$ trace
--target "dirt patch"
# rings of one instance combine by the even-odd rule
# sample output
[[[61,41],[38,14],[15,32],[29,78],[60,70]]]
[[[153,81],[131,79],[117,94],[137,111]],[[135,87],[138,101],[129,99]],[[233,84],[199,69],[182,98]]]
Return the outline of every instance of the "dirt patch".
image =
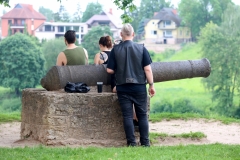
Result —
[[[183,139],[173,138],[165,139],[164,141],[160,141],[161,146],[162,145],[175,145],[176,143],[181,144],[209,144],[213,143],[232,144],[240,144],[240,124],[233,123],[228,125],[222,123],[218,121],[208,121],[201,119],[197,120],[190,120],[186,121],[182,120],[178,120],[164,121],[156,123],[151,123],[150,128],[150,132],[161,133],[174,134],[178,134],[194,132],[200,132],[204,133],[207,137],[200,140]]]
[[[158,143],[154,145],[176,145],[183,144],[181,145],[194,144],[209,144],[213,143],[232,144],[240,144],[240,124],[235,123],[227,125],[217,121],[208,121],[201,119],[198,120],[190,120],[186,121],[182,120],[177,120],[165,121],[154,123],[150,123],[150,132],[158,133],[177,134],[195,132],[201,132],[208,136],[207,137],[199,140],[188,138],[187,139],[183,138],[176,138],[170,137],[157,139]],[[22,147],[27,146],[31,147],[33,146],[37,146],[41,144],[39,141],[26,139],[27,140],[20,140],[20,127],[21,123],[19,122],[0,124],[0,147]]]

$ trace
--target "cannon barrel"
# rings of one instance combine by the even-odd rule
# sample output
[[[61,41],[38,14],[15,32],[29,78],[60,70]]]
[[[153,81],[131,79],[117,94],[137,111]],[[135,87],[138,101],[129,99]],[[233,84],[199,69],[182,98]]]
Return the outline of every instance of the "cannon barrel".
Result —
[[[41,79],[41,83],[42,87],[49,91],[58,90],[64,88],[67,82],[83,82],[90,86],[96,86],[97,82],[103,82],[104,85],[110,85],[110,75],[106,71],[106,65],[77,65],[75,66],[54,66],[47,72],[46,76]],[[198,60],[187,60],[167,62],[153,62],[151,65],[153,74],[154,82],[158,82],[174,80],[189,78],[200,77],[209,77],[211,70],[211,66],[209,60],[205,58]]]

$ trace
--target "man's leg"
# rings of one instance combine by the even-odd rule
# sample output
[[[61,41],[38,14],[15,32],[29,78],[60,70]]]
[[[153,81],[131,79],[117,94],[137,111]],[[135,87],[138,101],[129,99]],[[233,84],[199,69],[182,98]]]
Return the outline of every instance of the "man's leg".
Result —
[[[147,92],[137,92],[139,93],[134,93],[133,98],[136,114],[138,118],[139,129],[140,135],[140,141],[141,145],[146,146],[150,146],[149,137],[149,127],[147,111]]]
[[[124,128],[126,136],[128,146],[135,146],[136,144],[134,133],[133,116],[133,104],[131,100],[131,98],[127,93],[121,92],[117,92],[118,98],[118,100],[120,104],[122,112],[123,118]]]

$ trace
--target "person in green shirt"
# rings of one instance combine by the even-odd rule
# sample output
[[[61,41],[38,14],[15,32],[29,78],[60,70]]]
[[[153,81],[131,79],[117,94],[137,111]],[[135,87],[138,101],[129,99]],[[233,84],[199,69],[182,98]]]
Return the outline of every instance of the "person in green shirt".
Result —
[[[82,47],[80,47],[75,45],[76,38],[76,34],[74,30],[69,30],[65,33],[64,38],[64,40],[67,47],[64,51],[60,52],[57,58],[57,60],[56,65],[60,66],[69,65],[87,65],[88,63],[88,54],[86,49]]]

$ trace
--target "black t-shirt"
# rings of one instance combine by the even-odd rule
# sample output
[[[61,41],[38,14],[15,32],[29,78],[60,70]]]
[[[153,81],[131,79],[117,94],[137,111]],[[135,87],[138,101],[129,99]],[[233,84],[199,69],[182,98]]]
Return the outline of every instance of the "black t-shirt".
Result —
[[[117,91],[124,92],[145,92],[146,90],[146,84],[137,84],[131,83],[127,83],[122,85],[117,85],[116,87]],[[111,50],[110,57],[109,56],[108,61],[107,68],[111,69],[115,71],[116,69],[116,62],[114,48]],[[152,62],[151,58],[149,54],[149,53],[145,47],[144,46],[143,50],[142,68],[144,68],[146,66],[151,64]]]

